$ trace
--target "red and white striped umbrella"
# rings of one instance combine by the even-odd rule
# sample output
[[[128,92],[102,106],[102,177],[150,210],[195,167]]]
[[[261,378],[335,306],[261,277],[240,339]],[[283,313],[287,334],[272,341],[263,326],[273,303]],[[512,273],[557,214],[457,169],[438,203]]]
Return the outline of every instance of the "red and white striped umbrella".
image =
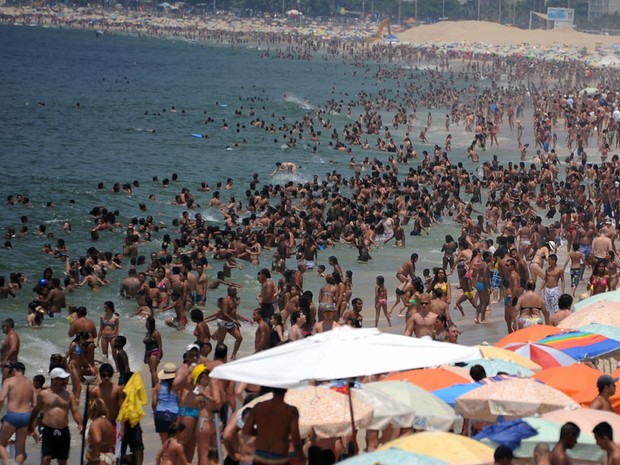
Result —
[[[578,363],[578,361],[561,351],[544,345],[529,342],[527,343],[514,343],[506,345],[504,348],[515,352],[527,358],[545,368],[549,368],[561,366],[566,366]]]

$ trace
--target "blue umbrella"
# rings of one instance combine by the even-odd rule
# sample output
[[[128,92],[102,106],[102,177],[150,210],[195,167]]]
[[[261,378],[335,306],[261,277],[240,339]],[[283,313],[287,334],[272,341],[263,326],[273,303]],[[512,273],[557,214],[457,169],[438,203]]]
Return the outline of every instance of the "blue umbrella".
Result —
[[[452,386],[445,388],[432,391],[432,395],[433,394],[454,408],[457,398],[466,393],[483,385],[474,381],[473,383],[460,384],[456,384]]]
[[[393,448],[384,450],[361,454],[340,462],[338,464],[349,465],[375,465],[379,464],[384,465],[449,465],[449,463],[439,459],[426,455],[409,452],[399,449]]]

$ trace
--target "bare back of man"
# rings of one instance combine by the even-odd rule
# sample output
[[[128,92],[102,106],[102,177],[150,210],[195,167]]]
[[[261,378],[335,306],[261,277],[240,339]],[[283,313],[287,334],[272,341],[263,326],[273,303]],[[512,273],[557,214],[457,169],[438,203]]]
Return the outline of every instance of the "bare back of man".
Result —
[[[15,460],[17,464],[22,464],[26,458],[25,449],[25,444],[28,432],[28,425],[33,407],[36,399],[35,389],[31,381],[24,376],[25,367],[20,362],[12,369],[13,375],[4,382],[0,396],[0,409],[6,402],[7,410],[0,429],[0,458],[4,463],[8,463],[9,458],[6,448],[13,434],[15,434]]]

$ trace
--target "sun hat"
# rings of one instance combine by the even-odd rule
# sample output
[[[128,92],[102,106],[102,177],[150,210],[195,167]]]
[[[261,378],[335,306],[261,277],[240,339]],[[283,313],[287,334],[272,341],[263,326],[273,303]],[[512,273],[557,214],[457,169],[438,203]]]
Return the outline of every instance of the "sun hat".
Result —
[[[192,380],[194,384],[196,384],[199,378],[205,371],[208,373],[208,369],[205,365],[201,363],[196,366],[192,371]]]
[[[173,363],[169,362],[164,364],[163,369],[158,372],[158,378],[161,380],[166,380],[175,378],[177,366]]]

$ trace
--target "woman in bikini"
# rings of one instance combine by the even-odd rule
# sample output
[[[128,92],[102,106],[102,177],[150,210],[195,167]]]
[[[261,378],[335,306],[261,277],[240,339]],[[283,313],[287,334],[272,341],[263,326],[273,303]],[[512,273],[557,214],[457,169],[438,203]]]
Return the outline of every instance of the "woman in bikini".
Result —
[[[168,305],[169,299],[169,294],[172,288],[169,278],[167,276],[165,267],[160,267],[157,271],[155,280],[156,282],[156,286],[159,290],[159,294],[158,299],[159,303],[158,308],[164,308]]]
[[[524,293],[519,298],[515,306],[515,320],[513,324],[513,331],[535,325],[549,324],[549,315],[545,305],[543,296],[535,292],[536,284],[535,279],[529,279],[526,284]]]
[[[209,320],[204,320],[204,315],[201,309],[195,308],[190,311],[190,320],[196,324],[193,334],[201,348],[200,355],[206,358],[212,350],[211,338],[212,338],[208,322],[216,318],[216,315],[212,316]]]
[[[446,303],[450,304],[451,300],[451,287],[447,279],[447,274],[445,268],[438,268],[435,273],[427,292],[431,294],[433,290],[438,288],[442,290],[443,293],[442,298]]]
[[[185,428],[184,428],[183,424],[175,423],[170,425],[168,432],[168,438],[162,446],[156,457],[156,465],[187,465],[187,461],[182,444],[177,439],[178,434],[183,432]]]
[[[543,282],[545,279],[545,272],[543,268],[543,262],[548,260],[550,253],[555,253],[555,245],[551,243],[547,243],[537,249],[530,265],[530,274],[536,284],[537,279],[539,276]]]
[[[606,292],[609,290],[609,282],[610,280],[607,274],[607,269],[604,261],[600,261],[594,266],[594,270],[590,279],[588,288],[591,292],[591,295],[594,295]]]
[[[192,373],[193,380],[196,386],[193,392],[197,393],[197,397],[199,409],[199,419],[196,431],[196,439],[198,458],[198,465],[210,465],[211,461],[209,455],[214,435],[215,428],[213,414],[218,415],[224,401],[224,396],[221,389],[216,386],[210,379],[208,375],[209,371],[206,366],[201,364],[196,367]]]
[[[387,289],[385,285],[383,276],[377,276],[376,280],[375,295],[375,327],[378,327],[378,323],[380,314],[382,309],[387,321],[389,326],[391,326],[390,316],[388,312],[387,305]]]
[[[160,333],[157,331],[154,317],[148,317],[145,322],[146,332],[143,342],[145,346],[144,363],[148,365],[151,376],[151,384],[154,388],[158,381],[157,372],[157,367],[163,356],[163,352],[162,339]]]
[[[115,357],[116,351],[113,346],[113,340],[119,333],[119,329],[120,321],[118,316],[115,311],[114,303],[111,301],[106,301],[104,304],[104,315],[100,319],[100,327],[97,338],[97,345],[101,345],[102,352],[105,359],[107,362],[109,347],[112,346],[112,356]]]
[[[94,359],[94,347],[93,342],[88,332],[79,332],[70,345],[67,353],[65,357],[68,362],[68,370],[71,376],[72,384],[72,391],[75,397],[79,398],[82,388],[82,375],[91,376],[95,374]]]
[[[88,432],[87,440],[88,448],[86,454],[87,465],[116,465],[115,448],[115,429],[113,424],[107,419],[108,411],[105,403],[102,398],[96,398],[89,402],[89,417],[91,421]]]

